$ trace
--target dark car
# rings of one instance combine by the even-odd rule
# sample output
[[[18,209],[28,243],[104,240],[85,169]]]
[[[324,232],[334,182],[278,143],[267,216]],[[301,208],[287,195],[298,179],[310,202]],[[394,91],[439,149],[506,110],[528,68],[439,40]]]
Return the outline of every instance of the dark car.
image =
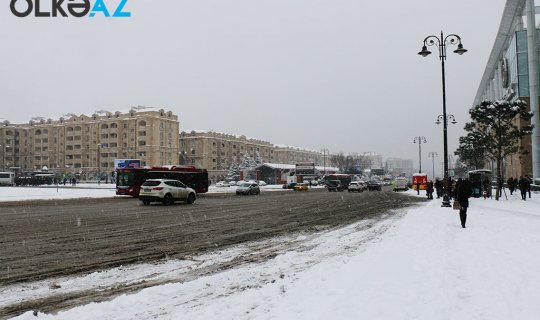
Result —
[[[340,181],[338,180],[327,180],[325,183],[327,188],[329,192],[334,191],[338,191],[340,192],[346,189],[346,187],[342,185]]]
[[[381,185],[378,181],[374,181],[372,180],[367,182],[367,189],[370,191],[380,191],[382,190],[382,186]]]

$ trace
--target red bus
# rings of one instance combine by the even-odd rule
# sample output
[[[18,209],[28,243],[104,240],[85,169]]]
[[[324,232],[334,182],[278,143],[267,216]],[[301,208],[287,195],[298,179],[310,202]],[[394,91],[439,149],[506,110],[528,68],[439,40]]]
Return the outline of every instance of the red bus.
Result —
[[[181,181],[186,185],[192,188],[198,193],[206,193],[208,190],[209,181],[208,180],[208,174],[206,169],[199,169],[194,166],[185,166],[180,165],[176,166],[162,166],[154,167],[132,168],[120,168],[116,170],[116,195],[130,195],[136,197],[138,197],[141,185],[148,179],[172,179]]]

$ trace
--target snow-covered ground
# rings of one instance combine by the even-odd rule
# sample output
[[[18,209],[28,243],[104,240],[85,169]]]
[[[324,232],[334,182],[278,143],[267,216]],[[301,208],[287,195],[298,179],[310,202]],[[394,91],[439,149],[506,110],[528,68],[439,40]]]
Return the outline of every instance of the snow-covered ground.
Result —
[[[101,184],[100,186],[87,184],[79,184],[74,187],[70,185],[55,187],[57,186],[29,187],[0,187],[0,202],[18,201],[27,200],[38,200],[61,199],[90,198],[99,198],[114,197],[116,194],[115,185],[111,185]]]
[[[60,279],[3,288],[0,293],[0,307],[23,298],[41,297],[58,290],[82,290],[113,282],[128,282],[161,277],[178,282],[148,288],[133,294],[120,296],[107,302],[88,304],[52,315],[38,313],[38,319],[428,319],[521,319],[540,319],[540,193],[533,193],[533,198],[523,202],[516,194],[500,201],[472,198],[466,230],[461,228],[457,211],[440,207],[439,199],[402,211],[398,216],[378,223],[366,221],[328,232],[275,239],[265,244],[248,244],[196,257],[192,260],[172,261],[155,265],[142,265],[119,268],[74,279]],[[275,258],[246,264],[206,276],[190,277],[190,272],[247,254],[254,248],[260,251],[279,247],[287,242],[287,250],[278,251]],[[16,319],[37,319],[29,311]]]
[[[69,185],[52,186],[30,187],[0,187],[0,202],[31,200],[68,199],[85,198],[104,198],[116,196],[115,190],[116,184],[84,184],[82,183],[75,186]],[[208,193],[212,194],[217,193],[235,193],[237,186],[223,187],[217,187],[213,184],[209,189]],[[267,185],[260,187],[263,192],[270,191],[283,190],[282,185]],[[317,186],[312,188],[325,188]]]

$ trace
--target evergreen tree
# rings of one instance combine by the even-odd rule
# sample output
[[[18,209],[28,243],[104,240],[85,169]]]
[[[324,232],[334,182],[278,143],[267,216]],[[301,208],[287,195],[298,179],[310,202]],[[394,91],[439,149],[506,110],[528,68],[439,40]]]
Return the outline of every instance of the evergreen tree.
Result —
[[[255,168],[254,162],[248,152],[244,153],[242,162],[240,165],[240,169],[244,170],[248,170],[253,168],[254,166]]]
[[[243,157],[242,163],[240,164],[239,169],[244,172],[244,179],[247,180],[252,180],[256,179],[256,175],[255,170],[256,164],[255,162],[247,152],[246,152]]]
[[[472,124],[468,124],[469,133],[464,141],[471,145],[463,144],[464,149],[471,153],[471,148],[483,148],[486,156],[491,159],[497,161],[497,175],[498,181],[502,181],[502,161],[505,157],[519,152],[523,152],[523,148],[519,146],[520,139],[532,133],[530,122],[532,115],[524,101],[518,100],[513,102],[501,101],[492,102],[490,101],[484,101],[480,104],[472,108],[469,112],[472,120]],[[501,183],[498,183],[498,191],[495,200],[499,199]]]
[[[229,169],[228,176],[227,174],[226,180],[229,181],[238,181],[240,178],[240,171],[239,166],[236,161],[233,161]]]
[[[474,122],[470,122],[465,125],[465,130],[467,133],[467,135],[459,138],[459,146],[455,152],[455,155],[459,156],[461,162],[462,162],[469,167],[476,169],[481,169],[484,167],[486,159],[488,158],[486,152],[486,147],[483,143],[484,139],[485,141],[484,133],[476,130]]]
[[[258,150],[256,153],[256,157],[255,162],[257,166],[262,164],[263,162],[263,160]]]

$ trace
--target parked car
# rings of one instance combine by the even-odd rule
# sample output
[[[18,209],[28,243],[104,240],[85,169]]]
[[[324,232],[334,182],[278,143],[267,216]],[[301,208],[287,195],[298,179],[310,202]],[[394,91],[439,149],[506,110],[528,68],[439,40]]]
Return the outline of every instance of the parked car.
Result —
[[[268,184],[264,181],[260,180],[261,181],[258,181],[259,186],[265,186]]]
[[[309,189],[309,185],[306,183],[297,183],[293,188],[294,191],[308,191]]]
[[[361,181],[353,181],[349,184],[348,188],[348,192],[363,192],[367,187],[365,183]]]
[[[339,180],[327,180],[326,183],[326,188],[327,188],[329,192],[334,191],[340,191],[340,192],[346,189],[341,183]]]
[[[253,182],[241,182],[243,183],[239,183],[236,190],[236,194],[239,195],[256,195],[260,194],[260,189],[258,184]]]
[[[382,188],[381,184],[377,181],[372,180],[367,182],[367,189],[370,191],[381,191],[382,189]]]
[[[222,181],[218,181],[220,182],[217,182],[215,186],[218,187],[230,187],[230,183],[228,182]]]
[[[170,205],[177,201],[184,201],[189,204],[193,204],[196,199],[196,194],[195,190],[176,180],[164,179],[148,179],[142,185],[139,194],[139,198],[144,205],[148,205],[152,202],[162,202],[166,205]]]

